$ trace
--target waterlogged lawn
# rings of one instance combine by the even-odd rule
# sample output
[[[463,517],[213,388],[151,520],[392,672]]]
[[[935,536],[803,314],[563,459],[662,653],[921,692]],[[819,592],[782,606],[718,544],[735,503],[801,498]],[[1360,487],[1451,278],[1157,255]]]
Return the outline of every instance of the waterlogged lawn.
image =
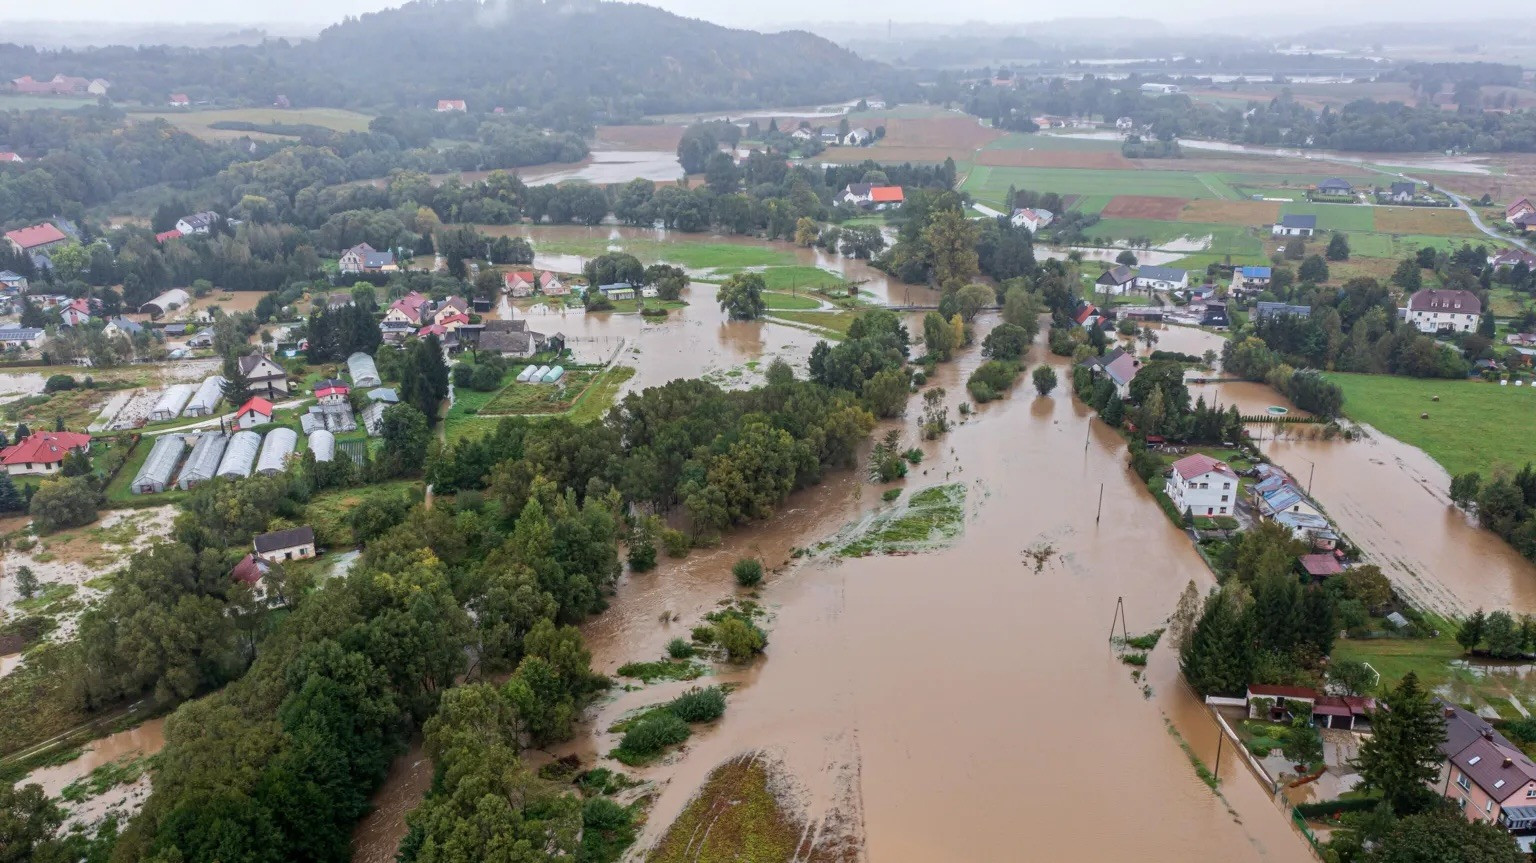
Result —
[[[833,859],[833,855],[814,847],[805,857],[798,854],[804,829],[789,813],[771,789],[769,766],[761,757],[746,754],[720,766],[711,773],[703,788],[672,824],[647,860],[655,863],[777,863],[794,859],[820,863]]]
[[[1339,384],[1345,393],[1344,409],[1346,416],[1425,451],[1453,475],[1475,470],[1486,476],[1499,464],[1517,468],[1536,459],[1536,436],[1530,435],[1530,419],[1536,408],[1536,391],[1531,387],[1502,386],[1482,381],[1419,379],[1390,375],[1330,374],[1329,379]]]
[[[966,487],[962,482],[924,488],[890,508],[879,511],[854,528],[852,537],[836,551],[841,556],[859,557],[868,555],[927,551],[945,547],[961,534],[964,527]]]
[[[809,296],[769,291],[763,293],[763,299],[768,310],[813,310],[820,307],[820,301]]]
[[[845,336],[853,321],[858,317],[859,313],[848,311],[829,312],[825,311],[781,310],[774,310],[770,308],[770,318],[799,324],[830,332],[836,337]]]

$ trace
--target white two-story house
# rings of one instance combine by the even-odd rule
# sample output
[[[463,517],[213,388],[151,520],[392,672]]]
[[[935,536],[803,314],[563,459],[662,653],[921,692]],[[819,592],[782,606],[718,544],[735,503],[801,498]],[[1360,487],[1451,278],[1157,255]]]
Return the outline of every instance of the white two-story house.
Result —
[[[1459,332],[1471,332],[1476,330],[1481,313],[1481,302],[1471,291],[1426,289],[1415,292],[1409,299],[1408,304],[1402,311],[1403,318],[1422,332],[1431,334],[1444,331]]]
[[[1181,514],[1188,512],[1196,516],[1230,516],[1235,512],[1239,480],[1237,474],[1224,463],[1204,454],[1194,454],[1176,461],[1165,485],[1165,492]]]

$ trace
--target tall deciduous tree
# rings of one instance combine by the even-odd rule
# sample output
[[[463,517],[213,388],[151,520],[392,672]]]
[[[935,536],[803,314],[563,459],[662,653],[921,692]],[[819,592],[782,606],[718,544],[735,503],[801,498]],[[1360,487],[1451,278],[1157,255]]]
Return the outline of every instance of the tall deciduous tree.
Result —
[[[718,298],[720,306],[733,320],[754,320],[762,315],[767,307],[762,295],[767,286],[761,274],[754,273],[738,273],[729,277],[718,289]]]

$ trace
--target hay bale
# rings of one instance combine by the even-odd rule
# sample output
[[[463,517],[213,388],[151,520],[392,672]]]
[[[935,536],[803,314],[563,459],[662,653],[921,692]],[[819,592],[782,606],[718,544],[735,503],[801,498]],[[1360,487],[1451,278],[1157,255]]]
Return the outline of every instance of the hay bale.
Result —
[[[1430,415],[1426,412],[1420,414],[1420,418],[1423,419],[1428,419]]]

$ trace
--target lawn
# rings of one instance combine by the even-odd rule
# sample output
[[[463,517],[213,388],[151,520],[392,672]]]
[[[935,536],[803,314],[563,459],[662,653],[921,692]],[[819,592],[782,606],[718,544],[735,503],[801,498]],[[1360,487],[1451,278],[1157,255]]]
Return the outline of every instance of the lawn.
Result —
[[[312,125],[343,132],[366,132],[373,117],[348,110],[327,108],[280,109],[274,108],[253,108],[249,109],[135,112],[130,115],[132,119],[140,121],[163,119],[172,125],[197,137],[209,140],[226,140],[248,135],[258,138],[292,139],[292,137],[211,128],[211,124],[221,122],[245,122],[257,124]]]
[[[1329,374],[1342,388],[1345,396],[1344,411],[1348,417],[1424,450],[1453,475],[1474,470],[1487,476],[1496,464],[1518,467],[1536,460],[1536,436],[1530,435],[1531,419],[1536,410],[1536,388],[1507,386],[1479,381],[1420,379],[1388,375]],[[1429,419],[1420,419],[1420,413],[1428,413]]]
[[[305,520],[314,527],[321,542],[345,546],[353,545],[351,527],[346,523],[350,513],[366,500],[382,497],[394,497],[408,495],[417,500],[421,497],[421,484],[414,480],[398,480],[363,487],[343,489],[321,493],[313,496],[305,509]]]
[[[825,311],[811,311],[787,310],[774,312],[769,316],[770,320],[780,320],[824,331],[828,331],[836,337],[844,336],[859,313],[848,311],[829,312]]]
[[[1094,152],[1120,152],[1121,142],[1067,134],[1032,134],[1009,132],[1002,137],[985,145],[982,150],[1028,150]]]
[[[812,310],[820,307],[820,301],[811,297],[795,294],[775,292],[769,291],[762,295],[768,310]]]
[[[1334,661],[1345,659],[1366,662],[1381,675],[1381,692],[1395,686],[1410,670],[1417,675],[1422,685],[1458,704],[1480,708],[1491,707],[1505,719],[1521,718],[1510,702],[1512,696],[1525,703],[1536,697],[1536,681],[1523,674],[1521,664],[1480,663],[1474,668],[1466,665],[1464,651],[1455,640],[1456,623],[1435,618],[1428,618],[1440,634],[1433,638],[1338,639],[1331,655]]]
[[[1225,197],[1202,181],[1196,174],[1170,170],[1123,170],[1063,168],[1023,168],[984,166],[978,165],[967,177],[961,188],[986,204],[1001,206],[1010,186],[1034,191],[1098,196],[1137,195],[1188,198],[1218,198]]]
[[[1375,207],[1345,204],[1316,204],[1299,202],[1282,205],[1281,211],[1282,215],[1317,215],[1318,230],[1322,231],[1370,232],[1375,230]]]

